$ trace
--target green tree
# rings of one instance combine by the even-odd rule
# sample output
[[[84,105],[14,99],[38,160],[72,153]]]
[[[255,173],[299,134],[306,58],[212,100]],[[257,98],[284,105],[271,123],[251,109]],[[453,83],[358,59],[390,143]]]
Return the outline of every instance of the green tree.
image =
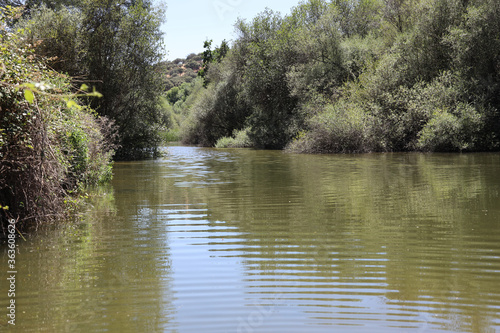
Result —
[[[157,70],[163,54],[162,34],[159,28],[163,19],[163,10],[152,5],[151,1],[121,0],[87,0],[73,3],[74,7],[63,7],[54,10],[44,6],[40,7],[20,23],[30,41],[36,45],[40,39],[39,52],[52,60],[50,64],[54,69],[67,73],[80,80],[84,80],[95,86],[105,96],[101,99],[88,101],[99,114],[114,120],[119,129],[119,148],[115,158],[120,159],[135,159],[155,155],[160,141],[159,131],[163,125],[159,98],[164,89],[161,72]]]
[[[36,14],[36,9],[42,6],[52,9],[60,9],[66,6],[76,6],[81,2],[77,0],[0,0],[0,8],[8,6],[14,7],[18,7],[23,6],[24,10],[23,17],[29,17],[35,12]]]
[[[291,14],[283,17],[267,9],[249,22],[239,20],[236,25],[238,36],[229,54],[220,64],[214,65],[210,41],[206,43],[205,59],[211,68],[206,72],[209,93],[204,96],[206,103],[197,104],[185,132],[190,142],[211,145],[222,136],[230,137],[234,131],[244,129],[254,146],[265,148],[282,148],[287,145],[302,152],[350,152],[419,150],[432,151],[466,151],[500,149],[500,57],[499,35],[500,9],[498,0],[331,0],[305,0],[294,8]],[[230,118],[237,103],[244,104],[244,117]]]
[[[234,130],[239,130],[243,128],[250,111],[245,99],[240,94],[242,90],[241,83],[241,77],[235,67],[232,52],[219,64],[213,64],[208,73],[208,78],[212,83],[206,88],[197,89],[196,83],[194,86],[194,93],[191,94],[183,105],[183,109],[190,108],[189,115],[183,123],[181,127],[182,136],[185,143],[194,144],[200,144],[206,146],[213,146],[222,137],[231,135]],[[192,96],[199,96],[194,102]]]
[[[92,101],[92,105],[99,113],[115,120],[119,128],[120,142],[121,146],[117,153],[117,159],[135,159],[155,155],[160,142],[159,131],[161,127],[161,117],[158,98],[163,90],[161,74],[155,70],[155,65],[160,62],[162,55],[162,34],[159,29],[164,15],[161,10],[152,6],[150,1],[85,0],[82,7],[83,21],[82,27],[84,56],[83,60],[88,72],[88,80],[96,83],[97,89],[105,96],[98,101]]]
[[[199,76],[205,79],[204,86],[206,87],[210,81],[205,77],[212,63],[220,63],[227,54],[229,52],[230,48],[226,40],[222,41],[220,46],[212,50],[211,47],[213,40],[205,40],[204,45],[205,50],[202,54],[202,60],[203,64],[201,68],[198,72],[198,76]]]
[[[293,29],[284,23],[283,18],[277,13],[267,10],[260,14],[249,23],[241,21],[236,24],[241,38],[236,42],[235,50],[238,54],[237,59],[243,62],[243,94],[252,111],[247,121],[250,126],[249,136],[257,147],[275,149],[281,149],[296,134],[302,120],[296,107],[298,101],[296,97],[292,95],[287,80],[287,74],[296,57],[294,46],[292,42]]]
[[[383,15],[384,19],[388,22],[400,33],[407,31],[412,26],[411,19],[415,12],[413,6],[417,2],[408,0],[383,0],[384,5],[383,8]]]
[[[84,53],[82,49],[82,36],[80,32],[82,27],[82,15],[80,11],[72,10],[64,7],[57,11],[49,8],[45,5],[42,5],[28,17],[23,19],[17,23],[17,27],[23,28],[28,42],[33,45],[37,45],[37,53],[47,58],[50,65],[56,71],[67,74],[73,77],[80,77],[85,74],[85,67],[80,56]]]

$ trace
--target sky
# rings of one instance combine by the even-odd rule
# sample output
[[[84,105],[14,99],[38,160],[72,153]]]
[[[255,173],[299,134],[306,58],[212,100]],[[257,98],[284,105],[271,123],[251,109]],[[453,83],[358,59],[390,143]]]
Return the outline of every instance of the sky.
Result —
[[[249,21],[267,7],[284,15],[289,14],[291,9],[298,4],[299,0],[250,0],[167,0],[166,21],[161,28],[164,33],[167,60],[173,60],[177,58],[184,58],[191,53],[199,53],[204,51],[203,44],[206,39],[213,39],[213,46],[218,46],[225,38],[228,42],[236,38],[234,26],[236,19],[241,18]]]

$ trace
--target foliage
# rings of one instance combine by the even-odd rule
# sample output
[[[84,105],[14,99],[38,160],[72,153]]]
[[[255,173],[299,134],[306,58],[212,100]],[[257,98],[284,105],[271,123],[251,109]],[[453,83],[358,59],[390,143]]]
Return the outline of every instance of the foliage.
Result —
[[[25,28],[25,34],[31,42],[42,41],[38,52],[52,59],[51,65],[55,69],[92,83],[103,94],[103,98],[89,100],[90,105],[101,115],[112,119],[118,127],[119,134],[117,143],[119,147],[115,159],[137,159],[156,155],[161,141],[160,132],[164,126],[158,99],[164,89],[161,78],[162,74],[157,67],[162,57],[162,35],[159,28],[163,19],[163,10],[152,5],[151,1],[105,0],[107,1],[87,0],[78,2],[72,1],[70,6],[40,7],[18,25]]]
[[[182,142],[190,144],[199,144],[207,146],[213,146],[219,138],[226,136],[230,136],[234,130],[242,129],[244,122],[248,115],[248,108],[245,103],[238,94],[240,84],[237,77],[234,72],[226,68],[222,71],[224,65],[220,64],[211,67],[209,74],[210,78],[217,77],[225,77],[216,85],[210,85],[208,89],[201,91],[199,96],[194,102],[188,116],[181,126],[181,130]]]
[[[238,35],[226,57],[206,73],[209,78],[208,92],[192,111],[183,133],[185,141],[205,145],[214,145],[220,138],[224,144],[235,130],[246,128],[253,146],[272,149],[287,147],[292,151],[312,152],[426,151],[473,151],[496,150],[500,148],[500,72],[500,3],[496,0],[389,0],[304,0],[285,17],[267,9],[249,22],[239,20],[236,24]],[[240,117],[229,117],[237,107],[243,110]]]
[[[89,0],[84,2],[82,10],[83,20],[82,26],[84,55],[83,61],[88,71],[88,79],[96,82],[97,90],[103,93],[104,98],[90,102],[99,114],[107,116],[115,121],[119,129],[120,147],[115,156],[119,159],[137,159],[156,155],[158,146],[161,141],[159,133],[162,127],[158,99],[163,90],[160,75],[155,69],[155,65],[161,60],[162,36],[159,30],[163,15],[161,10],[153,7],[149,1],[107,1]]]
[[[0,0],[0,8],[5,8],[8,6],[13,7],[23,7],[24,9],[22,16],[27,17],[36,12],[38,7],[45,6],[51,9],[60,9],[64,6],[72,6],[78,4],[79,1],[73,0]],[[17,21],[18,17],[15,21]]]
[[[243,80],[242,85],[242,94],[251,109],[251,113],[247,121],[250,126],[250,137],[256,147],[276,149],[283,148],[286,144],[296,133],[302,122],[301,115],[297,110],[298,99],[292,93],[287,81],[287,73],[296,57],[296,52],[293,44],[288,42],[294,35],[293,26],[287,25],[277,13],[267,10],[254,19],[249,25],[241,21],[236,24],[241,37],[235,45],[235,58],[243,62],[241,72]]]
[[[202,55],[202,60],[203,64],[202,68],[198,72],[198,76],[205,79],[204,84],[205,88],[208,85],[209,81],[206,77],[206,75],[212,63],[220,63],[227,54],[229,50],[229,46],[226,40],[222,41],[220,46],[215,48],[214,50],[211,50],[212,40],[206,40],[204,43],[205,50]]]
[[[176,141],[181,141],[180,132],[181,125],[187,118],[193,106],[197,100],[203,93],[203,80],[198,78],[189,83],[185,82],[178,87],[174,87],[160,97],[160,109],[164,120],[165,128],[161,133],[163,142]]]
[[[176,59],[172,61],[163,61],[159,63],[156,67],[161,74],[163,78],[165,92],[175,87],[179,87],[184,83],[192,83],[198,75],[197,75],[202,66],[202,58],[201,54],[196,55],[194,53],[189,55],[186,59]]]
[[[113,129],[111,123],[86,106],[77,104],[76,97],[85,95],[98,97],[97,93],[85,94],[87,88],[84,84],[79,91],[73,92],[69,78],[50,69],[44,64],[43,59],[36,55],[31,47],[22,37],[22,31],[18,30],[6,29],[3,16],[0,25],[0,80],[0,205],[5,208],[0,211],[3,228],[7,218],[14,218],[18,221],[16,226],[20,229],[41,223],[41,221],[64,215],[67,202],[75,202],[68,195],[87,186],[107,182],[111,177],[111,159],[114,147],[112,143]],[[21,11],[6,7],[2,15],[18,18]]]
[[[338,103],[326,105],[324,111],[315,116],[309,120],[309,131],[300,133],[298,137],[288,145],[288,149],[295,152],[308,153],[359,153],[371,151],[374,146],[371,135],[370,128],[372,120],[370,116],[366,114],[360,106],[346,101],[343,101]]]
[[[249,127],[241,130],[235,130],[232,137],[223,137],[218,140],[215,145],[216,148],[248,148],[253,146],[253,145],[249,137]]]
[[[82,23],[82,15],[78,12],[64,7],[57,11],[55,11],[44,5],[35,9],[29,18],[25,18],[17,23],[17,27],[23,29],[27,42],[33,45],[37,45],[37,54],[44,56],[47,60],[51,68],[59,72],[66,73],[71,76],[76,77],[84,74],[82,61],[81,57],[82,53],[81,46],[81,34],[79,33]]]
[[[178,129],[173,129],[169,128],[161,132],[162,142],[168,143],[169,142],[177,142],[181,141],[181,138]]]

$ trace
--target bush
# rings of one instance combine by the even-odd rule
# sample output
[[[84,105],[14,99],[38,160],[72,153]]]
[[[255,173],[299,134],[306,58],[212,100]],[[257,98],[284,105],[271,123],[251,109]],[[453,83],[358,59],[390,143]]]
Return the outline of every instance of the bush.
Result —
[[[78,76],[83,74],[83,65],[81,61],[81,53],[79,49],[82,43],[79,32],[82,22],[82,16],[79,11],[71,10],[64,7],[57,11],[50,9],[47,6],[43,5],[39,7],[32,8],[30,19],[25,18],[17,23],[18,27],[23,29],[23,32],[27,39],[27,42],[33,45],[40,44],[37,48],[37,54],[46,57],[51,68],[59,72],[74,76]]]
[[[475,148],[475,145],[483,128],[483,120],[481,114],[475,110],[475,108],[466,104],[460,104],[453,110],[447,110],[437,109],[434,111],[430,120],[425,126],[420,134],[418,144],[418,148],[428,151],[456,151],[471,150]]]
[[[219,139],[215,145],[216,148],[245,148],[254,147],[248,135],[249,129],[250,128],[246,128],[240,131],[236,130],[235,131],[232,137],[223,137]]]
[[[201,63],[197,61],[193,60],[189,60],[186,64],[185,66],[193,70],[199,70],[201,67]]]
[[[179,130],[180,129],[168,129],[162,132],[161,133],[162,141],[165,143],[172,142],[176,142],[181,141]]]
[[[195,144],[205,146],[214,146],[219,139],[223,137],[228,137],[232,135],[234,130],[238,130],[244,127],[245,121],[249,115],[249,110],[244,100],[240,97],[239,92],[241,91],[239,79],[235,72],[227,69],[220,71],[218,64],[213,64],[209,72],[212,78],[215,76],[220,76],[217,85],[212,84],[206,89],[200,93],[191,109],[189,117],[184,121],[181,127],[181,131],[182,141],[187,144]]]
[[[180,87],[173,87],[173,88],[168,91],[167,90],[166,97],[167,99],[172,105],[183,98],[184,98],[184,91],[181,92],[179,88]]]
[[[373,151],[375,147],[373,140],[371,131],[372,127],[372,120],[360,106],[345,101],[341,101],[335,104],[329,104],[324,107],[324,110],[314,117],[309,122],[309,131],[300,133],[298,137],[288,145],[287,150],[294,152],[305,153],[357,153]]]
[[[21,230],[66,214],[67,202],[71,201],[70,194],[90,185],[98,184],[109,180],[111,176],[111,160],[114,147],[112,143],[114,134],[112,124],[105,119],[97,117],[93,111],[70,100],[71,88],[69,78],[46,68],[37,58],[33,51],[25,46],[19,32],[8,32],[2,29],[0,43],[0,57],[2,65],[0,72],[0,164],[0,214],[3,228],[8,218],[17,219],[16,227]]]
[[[177,67],[175,68],[171,70],[170,70],[168,74],[172,76],[176,76],[182,74],[186,70],[181,67]]]

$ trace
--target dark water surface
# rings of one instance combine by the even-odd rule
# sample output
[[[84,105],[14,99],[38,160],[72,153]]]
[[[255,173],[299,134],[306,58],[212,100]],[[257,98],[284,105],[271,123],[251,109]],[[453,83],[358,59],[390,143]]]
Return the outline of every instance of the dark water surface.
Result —
[[[221,150],[184,147],[169,147],[169,157],[159,160],[115,164],[115,177],[108,191],[84,217],[82,223],[32,235],[26,241],[18,240],[16,297],[17,311],[15,331],[24,332],[400,332],[500,332],[500,154],[383,154],[322,156],[288,154],[273,151]],[[3,281],[0,300],[3,310],[7,303],[7,285]],[[0,266],[6,277],[7,255],[3,245]],[[0,331],[7,328],[3,319]]]

